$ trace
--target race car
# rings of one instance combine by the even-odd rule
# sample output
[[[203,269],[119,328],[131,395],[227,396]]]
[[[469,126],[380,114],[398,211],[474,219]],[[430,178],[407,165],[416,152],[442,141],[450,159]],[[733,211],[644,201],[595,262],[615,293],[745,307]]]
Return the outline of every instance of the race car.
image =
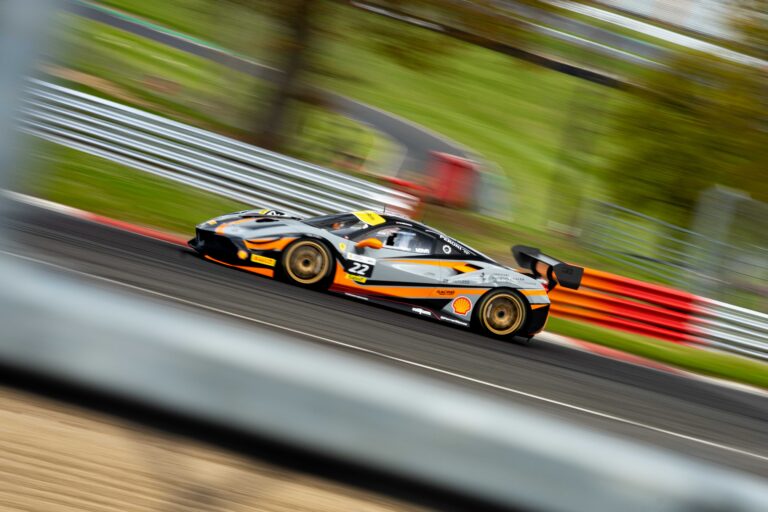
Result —
[[[557,286],[578,289],[584,269],[554,259],[531,247],[514,246],[513,253],[522,270],[510,268],[435,229],[402,216],[366,211],[342,213],[309,218],[295,217],[276,210],[263,209],[241,211],[214,218],[196,226],[196,236],[188,242],[193,249],[210,261],[271,278],[281,279],[299,286],[331,291],[446,323],[472,329],[491,336],[525,342],[543,329],[550,309],[549,292]]]

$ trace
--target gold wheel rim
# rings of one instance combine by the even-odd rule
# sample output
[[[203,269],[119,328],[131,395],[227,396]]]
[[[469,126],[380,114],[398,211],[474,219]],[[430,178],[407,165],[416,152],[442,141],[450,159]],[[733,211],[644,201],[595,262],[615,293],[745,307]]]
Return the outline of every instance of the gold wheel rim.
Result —
[[[508,335],[515,332],[521,327],[524,320],[525,314],[524,306],[518,297],[510,294],[500,294],[492,297],[485,305],[483,309],[482,319],[484,324],[489,331],[497,335]]]
[[[287,262],[286,269],[288,273],[294,281],[302,284],[309,285],[319,282],[326,274],[330,263],[326,253],[320,245],[314,242],[301,242],[290,248],[286,258]]]

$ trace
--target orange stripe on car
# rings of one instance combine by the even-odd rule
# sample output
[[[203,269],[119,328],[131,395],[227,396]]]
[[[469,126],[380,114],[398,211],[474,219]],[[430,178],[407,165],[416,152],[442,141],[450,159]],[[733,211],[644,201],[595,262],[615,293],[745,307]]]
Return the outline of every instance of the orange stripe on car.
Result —
[[[346,272],[342,266],[337,263],[337,267],[334,279],[333,284],[346,291],[352,291],[385,296],[408,298],[433,298],[437,296],[442,292],[447,292],[446,298],[461,295],[480,295],[486,292],[489,288],[456,288],[412,285],[412,287],[379,285],[373,285],[361,284],[346,277]]]
[[[520,293],[526,296],[543,296],[547,295],[547,294],[546,290],[518,290]]]
[[[461,265],[468,265],[467,263],[458,261],[429,260],[421,259],[393,259],[391,260],[387,260],[388,262],[395,263],[416,264],[437,266],[442,267],[450,267],[452,268]]]
[[[278,240],[265,242],[260,242],[253,240],[245,240],[244,243],[247,248],[253,250],[269,250],[282,251],[285,247],[296,239],[294,236],[294,238],[288,237],[290,238],[282,238]]]
[[[243,270],[265,276],[270,278],[274,277],[274,271],[275,270],[271,269],[252,267],[241,266],[235,265],[221,261],[207,255],[204,255],[204,259],[205,258],[212,261],[226,266]]]
[[[251,221],[254,220],[251,218],[244,218],[246,219],[241,219],[229,222],[226,222],[219,225],[214,231],[218,234],[223,234],[224,230],[228,227],[234,225]]]
[[[417,264],[451,268],[460,273],[467,273],[476,271],[482,269],[470,263],[458,261],[429,260],[419,259],[396,259],[394,260],[386,260],[392,263]]]

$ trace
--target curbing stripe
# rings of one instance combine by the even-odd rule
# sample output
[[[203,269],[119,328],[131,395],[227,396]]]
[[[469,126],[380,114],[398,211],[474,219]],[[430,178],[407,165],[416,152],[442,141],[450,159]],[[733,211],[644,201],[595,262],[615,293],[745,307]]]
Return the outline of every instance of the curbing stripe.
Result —
[[[142,236],[185,247],[187,244],[187,238],[177,234],[170,233],[155,229],[138,225],[104,216],[69,206],[43,199],[7,190],[1,190],[0,194],[10,200],[52,211],[91,222],[103,225]]]

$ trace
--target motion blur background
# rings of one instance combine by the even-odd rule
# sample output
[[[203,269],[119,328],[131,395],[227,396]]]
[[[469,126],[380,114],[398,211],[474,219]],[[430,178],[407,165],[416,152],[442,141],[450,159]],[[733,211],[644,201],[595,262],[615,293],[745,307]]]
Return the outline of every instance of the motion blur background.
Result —
[[[42,50],[28,81],[17,124],[21,132],[12,190],[118,220],[181,235],[190,235],[195,224],[224,212],[265,205],[318,214],[325,207],[300,195],[345,175],[414,196],[409,213],[503,262],[514,264],[508,246],[521,242],[583,266],[720,303],[749,317],[744,349],[761,353],[751,359],[674,345],[614,329],[566,313],[550,322],[549,331],[618,348],[708,374],[768,388],[766,360],[768,291],[768,0],[481,0],[281,0],[59,0],[40,38]],[[275,488],[274,507],[319,509],[325,493],[346,494],[349,501],[327,509],[361,509],[379,499],[278,472],[262,478]],[[223,185],[221,151],[232,150],[258,160],[259,176]],[[238,482],[248,481],[240,460],[221,462],[219,454],[202,455],[201,478],[220,485],[217,470]],[[159,448],[155,432],[138,442],[170,467],[195,464],[172,460],[200,447]],[[45,439],[57,436],[49,419],[24,424],[40,412],[29,411],[3,424],[18,434],[33,429],[52,429]],[[82,432],[99,432],[105,450],[120,450],[103,430],[128,428],[104,425],[99,418],[68,412],[89,425]],[[42,405],[9,395],[7,410]],[[281,176],[281,185],[252,185],[270,173]],[[196,499],[194,487],[179,502],[190,508]],[[282,502],[293,495],[311,497],[309,504]],[[29,439],[11,445],[43,447],[39,440]],[[381,509],[400,509],[406,505],[384,501]],[[81,431],[77,442],[90,442]]]
[[[62,84],[313,162],[370,178],[395,177],[436,189],[436,160],[431,150],[473,159],[477,172],[454,201],[461,210],[427,207],[422,218],[494,256],[509,259],[508,244],[521,240],[569,255],[574,262],[681,288],[764,311],[768,271],[765,247],[767,189],[765,112],[766,34],[764,3],[628,1],[624,2],[331,2],[187,1],[143,2],[126,0],[86,3],[71,0],[58,16],[40,71]],[[35,153],[36,172],[27,190],[74,206],[183,232],[203,216],[237,206],[181,187],[162,193],[147,176],[62,147],[43,145]],[[415,131],[371,109],[380,109],[418,125]]]

